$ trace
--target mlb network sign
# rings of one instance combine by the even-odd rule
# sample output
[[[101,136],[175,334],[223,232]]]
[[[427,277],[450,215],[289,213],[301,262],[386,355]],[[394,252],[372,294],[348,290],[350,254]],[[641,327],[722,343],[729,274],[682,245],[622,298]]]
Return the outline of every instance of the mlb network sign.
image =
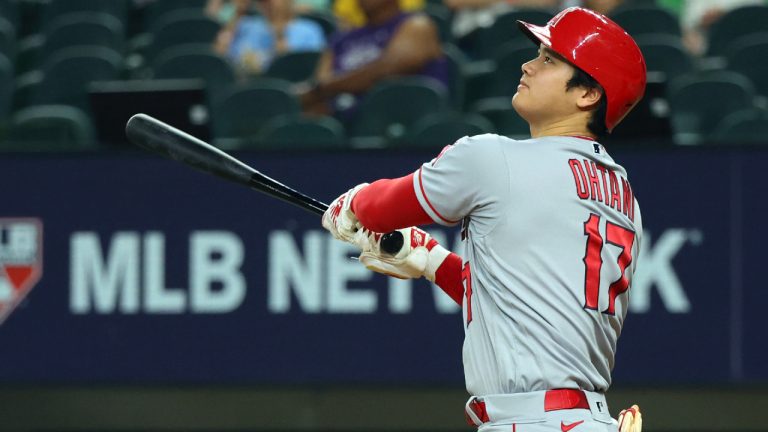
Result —
[[[25,298],[42,276],[43,264],[42,252],[43,238],[43,226],[40,220],[32,218],[0,218],[0,324],[4,321],[21,301]]]
[[[298,233],[276,230],[269,233],[265,245],[252,245],[266,250],[266,263],[246,263],[246,242],[242,236],[230,231],[196,231],[189,233],[186,244],[167,245],[165,233],[124,231],[103,239],[97,232],[75,232],[70,239],[70,312],[74,314],[223,314],[235,312],[246,300],[247,285],[257,283],[258,276],[266,272],[266,289],[251,290],[265,296],[266,309],[274,315],[295,312],[310,314],[370,314],[382,311],[395,314],[412,312],[412,282],[387,277],[386,302],[381,294],[381,280],[350,257],[358,253],[354,246],[334,240],[324,231],[310,230]],[[656,291],[666,312],[682,314],[691,312],[691,303],[673,264],[674,258],[685,249],[698,247],[704,240],[700,230],[671,228],[656,236],[648,232],[641,248],[640,265],[632,283],[631,312],[650,313],[652,290]],[[167,256],[188,256],[184,271],[188,286],[170,286],[166,280],[171,272],[166,268]],[[442,314],[458,312],[459,308],[439,288],[432,286],[434,311]],[[461,250],[458,237],[451,242],[444,232],[433,230],[432,234],[440,243],[454,250]]]

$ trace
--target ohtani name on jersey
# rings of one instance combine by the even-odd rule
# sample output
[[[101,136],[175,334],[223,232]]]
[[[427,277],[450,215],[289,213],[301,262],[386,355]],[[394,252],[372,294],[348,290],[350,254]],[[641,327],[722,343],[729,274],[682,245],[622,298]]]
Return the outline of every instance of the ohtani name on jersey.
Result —
[[[589,199],[600,202],[625,215],[634,222],[634,197],[629,181],[602,165],[586,159],[580,161],[576,159],[569,159],[569,165],[574,177],[578,197],[584,200]]]

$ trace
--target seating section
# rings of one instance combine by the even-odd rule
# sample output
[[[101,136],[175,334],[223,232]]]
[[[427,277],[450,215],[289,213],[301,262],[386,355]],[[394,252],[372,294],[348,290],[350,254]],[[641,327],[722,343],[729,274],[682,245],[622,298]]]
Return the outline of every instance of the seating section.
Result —
[[[214,103],[213,118],[213,128],[216,144],[224,148],[236,148],[247,147],[251,141],[255,140],[264,125],[270,120],[278,116],[291,115],[298,115],[300,111],[299,100],[290,90],[290,82],[277,79],[262,79],[245,85],[233,88]]]
[[[386,143],[396,143],[406,137],[412,127],[423,117],[431,113],[440,112],[446,109],[448,105],[448,91],[432,79],[413,76],[388,80],[380,83],[367,93],[361,102],[352,127],[353,136],[369,139],[373,137],[382,137]]]
[[[52,105],[39,105],[21,110],[14,114],[10,120],[8,135],[4,141],[3,150],[20,151],[66,151],[87,150],[95,147],[95,138],[94,127],[88,115],[84,112],[72,106]]]
[[[680,77],[671,83],[668,94],[672,115],[671,119],[675,138],[679,144],[699,144],[705,141],[707,136],[714,132],[715,128],[725,116],[736,111],[752,108],[754,104],[754,88],[749,79],[739,73],[727,71],[719,71],[714,73],[700,74],[693,74]]]
[[[425,1],[423,13],[435,23],[448,65],[448,87],[418,75],[383,79],[358,98],[358,106],[350,114],[336,117],[303,115],[296,85],[313,81],[322,53],[317,51],[291,52],[276,56],[266,70],[255,74],[214,51],[214,43],[223,28],[220,22],[204,14],[208,0],[0,0],[0,151],[99,149],[89,93],[101,81],[119,82],[150,80],[196,79],[205,86],[207,106],[189,107],[214,144],[231,149],[291,151],[380,148],[439,148],[465,135],[493,132],[516,138],[530,137],[529,125],[511,107],[523,64],[537,56],[537,48],[519,31],[517,20],[543,25],[554,15],[555,9],[520,8],[500,14],[466,37],[456,38],[452,33],[457,13],[440,0]],[[768,4],[744,6],[727,11],[707,30],[705,53],[693,55],[686,46],[679,13],[667,0],[625,0],[608,15],[632,35],[644,53],[649,79],[644,98],[605,142],[611,146],[641,142],[663,145],[702,145],[714,143],[768,144]],[[313,11],[300,15],[320,25],[328,39],[341,29],[331,11]],[[250,13],[260,13],[255,1]],[[46,136],[58,141],[45,145]]]

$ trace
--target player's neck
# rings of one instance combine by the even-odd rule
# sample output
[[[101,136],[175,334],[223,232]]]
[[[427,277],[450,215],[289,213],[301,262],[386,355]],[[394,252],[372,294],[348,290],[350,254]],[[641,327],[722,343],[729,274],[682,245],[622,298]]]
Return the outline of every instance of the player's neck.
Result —
[[[587,128],[583,118],[579,118],[577,119],[566,119],[539,125],[532,123],[529,124],[532,138],[537,138],[549,136],[575,136],[593,138],[593,139],[597,137]]]

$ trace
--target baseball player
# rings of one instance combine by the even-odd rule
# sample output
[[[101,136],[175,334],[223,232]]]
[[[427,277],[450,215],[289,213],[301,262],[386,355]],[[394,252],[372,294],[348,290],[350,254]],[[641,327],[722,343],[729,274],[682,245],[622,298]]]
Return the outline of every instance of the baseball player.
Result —
[[[408,176],[359,185],[337,198],[323,217],[323,226],[339,239],[360,245],[362,262],[372,270],[402,278],[427,277],[462,306],[465,335],[463,353],[466,387],[471,396],[465,408],[468,420],[483,432],[590,431],[619,431],[619,425],[610,417],[604,394],[610,385],[616,345],[627,312],[628,294],[642,239],[641,213],[625,169],[613,159],[598,139],[611,131],[640,100],[645,90],[646,70],[643,56],[633,39],[611,19],[584,8],[569,8],[556,15],[544,27],[518,21],[519,29],[539,47],[538,56],[522,65],[520,84],[512,100],[513,108],[530,124],[531,139],[518,141],[492,134],[462,138]],[[462,224],[463,256],[449,252],[416,226],[432,223],[447,225]],[[405,246],[392,257],[379,251],[380,234],[398,229],[405,235]],[[620,413],[621,431],[639,431],[642,420],[635,406]]]

